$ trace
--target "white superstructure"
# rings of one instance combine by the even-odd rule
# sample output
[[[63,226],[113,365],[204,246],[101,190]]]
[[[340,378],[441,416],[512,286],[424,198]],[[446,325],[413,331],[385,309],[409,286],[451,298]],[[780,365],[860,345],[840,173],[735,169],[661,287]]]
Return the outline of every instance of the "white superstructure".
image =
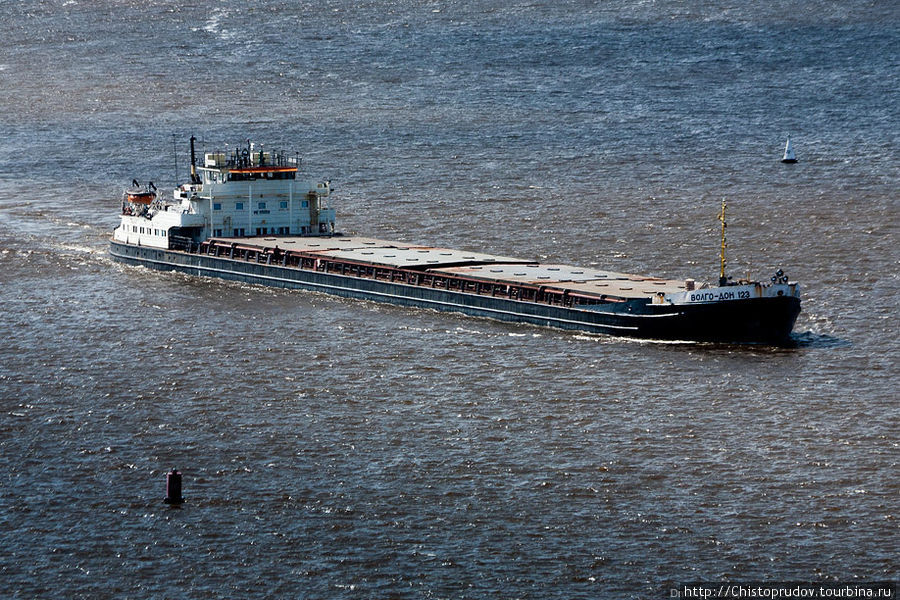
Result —
[[[184,249],[212,237],[245,237],[265,235],[321,236],[334,234],[336,212],[326,205],[331,190],[330,183],[298,180],[300,158],[283,153],[258,150],[251,143],[229,152],[216,151],[205,153],[202,166],[195,165],[193,137],[191,143],[191,181],[177,187],[171,200],[159,200],[151,183],[143,191],[135,180],[133,189],[126,191],[122,204],[121,224],[114,230],[114,239],[128,244],[169,249]]]

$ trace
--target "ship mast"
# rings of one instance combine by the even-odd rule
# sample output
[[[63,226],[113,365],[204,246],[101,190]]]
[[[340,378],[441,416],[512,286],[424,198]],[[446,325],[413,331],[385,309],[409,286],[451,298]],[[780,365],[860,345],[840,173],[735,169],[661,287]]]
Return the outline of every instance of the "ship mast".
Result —
[[[195,184],[200,183],[200,179],[196,173],[196,163],[195,144],[196,138],[192,135],[190,139],[191,170],[191,183]]]
[[[174,184],[176,187],[179,185],[178,170],[177,147],[177,141],[176,134],[172,133],[173,141],[173,155],[175,170],[175,175]]]
[[[719,285],[723,286],[727,284],[727,278],[725,274],[726,260],[726,228],[727,226],[725,217],[726,211],[726,199],[722,198],[721,212],[719,218],[721,222],[721,242],[720,265],[720,272]]]

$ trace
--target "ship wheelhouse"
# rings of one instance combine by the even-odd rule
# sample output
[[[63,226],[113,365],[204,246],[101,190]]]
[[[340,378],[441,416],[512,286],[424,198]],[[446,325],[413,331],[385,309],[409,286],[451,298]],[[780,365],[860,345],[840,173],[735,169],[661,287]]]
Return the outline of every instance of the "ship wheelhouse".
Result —
[[[240,237],[260,235],[330,235],[334,232],[335,222],[334,210],[328,207],[325,200],[330,192],[329,182],[315,183],[297,180],[301,159],[282,152],[258,151],[251,145],[247,148],[233,150],[229,152],[205,152],[203,166],[197,168],[202,189],[197,201],[207,203],[206,211],[210,214],[209,229],[205,237]]]

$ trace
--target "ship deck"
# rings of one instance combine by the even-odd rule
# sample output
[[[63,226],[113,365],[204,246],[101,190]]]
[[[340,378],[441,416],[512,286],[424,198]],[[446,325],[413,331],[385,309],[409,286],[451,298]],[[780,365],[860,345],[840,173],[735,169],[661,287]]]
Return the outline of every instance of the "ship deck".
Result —
[[[686,289],[683,281],[556,264],[546,264],[517,258],[354,236],[311,237],[289,236],[272,237],[233,238],[217,237],[214,241],[246,247],[296,252],[333,260],[403,269],[481,280],[487,282],[550,287],[582,294],[611,296],[625,299],[650,297],[659,293],[678,293]]]

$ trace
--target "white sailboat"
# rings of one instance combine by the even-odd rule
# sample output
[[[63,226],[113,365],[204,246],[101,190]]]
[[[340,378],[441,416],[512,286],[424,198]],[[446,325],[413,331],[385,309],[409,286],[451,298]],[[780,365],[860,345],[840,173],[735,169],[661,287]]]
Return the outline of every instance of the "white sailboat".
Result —
[[[787,163],[796,163],[797,161],[791,142],[790,138],[788,138],[786,144],[783,157],[780,162]]]

